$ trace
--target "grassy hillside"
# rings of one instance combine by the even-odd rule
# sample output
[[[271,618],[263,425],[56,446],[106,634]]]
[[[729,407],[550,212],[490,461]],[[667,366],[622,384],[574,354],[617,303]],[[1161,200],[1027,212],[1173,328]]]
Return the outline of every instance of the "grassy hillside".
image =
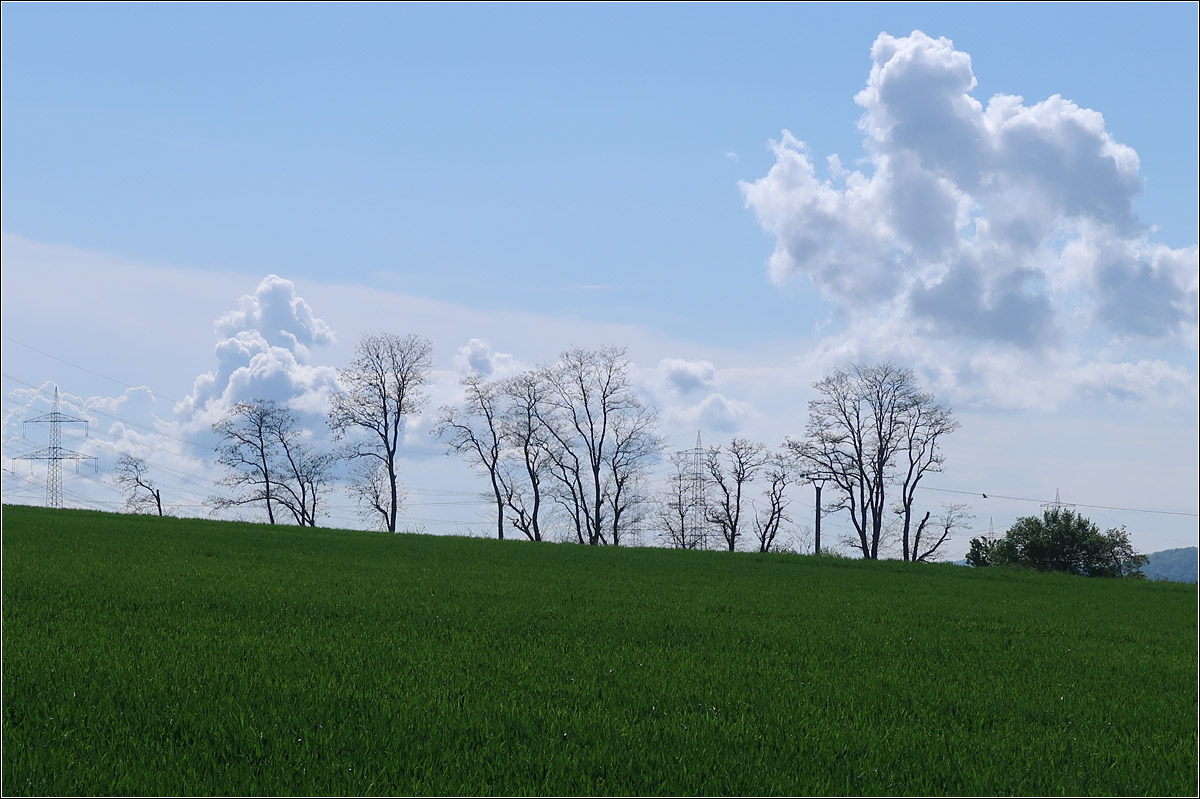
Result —
[[[1195,585],[1097,580],[954,567],[649,549],[619,550],[438,537],[310,530],[5,506],[3,510],[3,794],[947,794],[1192,794],[1197,786],[1197,590]]]

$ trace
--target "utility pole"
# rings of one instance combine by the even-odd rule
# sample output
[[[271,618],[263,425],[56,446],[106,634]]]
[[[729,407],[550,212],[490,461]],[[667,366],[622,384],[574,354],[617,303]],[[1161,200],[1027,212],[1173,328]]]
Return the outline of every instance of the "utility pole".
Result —
[[[49,426],[50,434],[49,447],[20,457],[20,459],[47,461],[46,505],[51,508],[59,508],[63,507],[62,486],[62,460],[96,460],[95,456],[88,456],[61,448],[61,425],[65,423],[83,423],[87,435],[87,420],[61,413],[59,393],[56,385],[54,396],[53,412],[25,421],[24,425],[32,424],[45,424]]]
[[[815,531],[814,554],[820,555],[821,529],[821,495],[825,478],[816,477],[809,475],[815,488],[816,499],[815,500]]]

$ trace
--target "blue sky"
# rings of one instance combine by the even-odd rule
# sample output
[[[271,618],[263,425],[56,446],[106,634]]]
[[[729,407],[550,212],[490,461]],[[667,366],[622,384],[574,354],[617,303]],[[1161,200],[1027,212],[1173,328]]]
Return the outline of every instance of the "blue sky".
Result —
[[[358,335],[375,328],[447,325],[434,335],[438,365],[452,377],[456,352],[475,337],[529,365],[553,356],[554,347],[620,336],[646,371],[671,358],[716,365],[708,396],[656,396],[681,431],[698,419],[716,420],[715,438],[737,432],[770,440],[798,432],[810,383],[839,359],[891,356],[907,362],[964,413],[978,414],[955,484],[981,479],[1045,497],[1069,460],[1035,477],[1013,475],[1015,456],[988,470],[966,460],[989,444],[980,430],[1024,429],[1034,442],[1059,429],[1064,450],[1088,440],[1092,424],[1116,425],[1112,445],[1089,458],[1147,459],[1144,488],[1119,502],[1196,511],[1195,248],[1197,240],[1197,6],[1193,4],[340,5],[6,4],[3,8],[4,371],[28,383],[71,382],[81,397],[98,396],[114,387],[12,343],[19,342],[177,400],[192,395],[194,377],[213,370],[214,323],[272,274],[282,277],[336,332],[337,344],[313,349],[310,366],[341,366]],[[811,164],[819,181],[829,178],[828,155],[867,180],[880,176],[879,154],[904,144],[893,129],[859,127],[880,34],[904,39],[919,29],[950,76],[952,53],[969,54],[970,96],[985,108],[994,94],[1020,95],[1026,119],[1083,120],[1071,107],[1103,115],[1094,139],[1137,154],[1109,187],[1086,184],[1089,140],[1054,151],[1061,162],[1085,164],[1039,196],[979,192],[955,176],[963,210],[995,223],[1018,206],[1067,195],[1129,206],[1089,217],[1102,231],[1063,229],[1041,240],[1057,266],[1005,272],[965,244],[957,259],[896,262],[903,281],[865,303],[868,276],[825,251],[793,213],[816,195],[785,186],[786,165]],[[824,196],[839,203],[838,220],[871,245],[862,258],[892,251],[888,232],[860,227],[876,208],[834,180]],[[1166,457],[1175,482],[1163,487],[1154,464],[1182,429],[1188,445]],[[1104,266],[1132,246],[1142,269]],[[1002,184],[1020,171],[991,165],[988,180]],[[1169,542],[1196,543],[1193,519]],[[1102,484],[1079,476],[1077,492],[1106,492]],[[914,192],[899,178],[878,191]],[[1058,94],[1073,107],[1035,106]],[[44,278],[60,270],[58,299]],[[923,206],[893,199],[891,213]],[[895,102],[924,103],[916,91]],[[156,291],[150,310],[139,292]],[[163,424],[181,423],[160,407]]]

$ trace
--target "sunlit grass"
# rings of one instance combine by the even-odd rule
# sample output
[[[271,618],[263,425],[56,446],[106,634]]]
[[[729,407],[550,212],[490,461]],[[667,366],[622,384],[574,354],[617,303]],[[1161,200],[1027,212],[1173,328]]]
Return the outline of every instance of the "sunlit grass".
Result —
[[[4,506],[3,533],[3,793],[11,794],[467,794],[1042,794],[1191,795],[1197,787],[1197,591],[1194,585],[1123,582],[960,568],[776,556],[614,549],[215,523]]]

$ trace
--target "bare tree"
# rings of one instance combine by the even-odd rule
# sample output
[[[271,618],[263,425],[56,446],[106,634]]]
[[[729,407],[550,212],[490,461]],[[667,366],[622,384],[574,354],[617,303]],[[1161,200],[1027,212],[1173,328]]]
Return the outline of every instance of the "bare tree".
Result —
[[[526,371],[504,382],[501,390],[507,399],[507,404],[502,420],[504,435],[520,456],[507,463],[505,485],[509,486],[508,507],[515,513],[510,523],[532,541],[542,541],[541,518],[543,495],[543,484],[549,468],[549,434],[540,415],[545,387],[538,372]]]
[[[118,460],[115,469],[115,483],[125,494],[127,508],[135,512],[143,512],[142,509],[153,507],[159,516],[163,516],[163,512],[161,492],[147,476],[148,466],[145,459],[124,453]]]
[[[945,406],[935,403],[931,394],[918,392],[900,418],[903,456],[900,460],[900,499],[897,513],[901,519],[902,556],[904,560],[919,561],[932,554],[932,549],[923,556],[919,554],[922,529],[930,517],[928,511],[919,525],[914,537],[912,533],[913,509],[918,484],[927,473],[941,472],[944,458],[939,445],[941,437],[954,431],[961,425],[952,418],[951,411]]]
[[[766,515],[760,515],[758,508],[752,505],[754,514],[753,525],[759,553],[771,551],[782,524],[787,519],[786,510],[788,502],[784,494],[793,477],[792,463],[783,455],[776,454],[770,456],[766,466],[766,477],[769,483],[762,493],[767,501]]]
[[[613,435],[612,448],[607,460],[610,514],[611,521],[609,530],[612,545],[620,545],[628,530],[636,530],[641,519],[646,498],[642,489],[645,466],[657,460],[662,449],[662,440],[657,434],[657,412],[651,407],[634,407],[627,413],[617,415],[613,421]]]
[[[804,465],[806,471],[819,474],[832,484],[835,494],[832,510],[847,509],[857,538],[855,544],[864,558],[877,559],[885,521],[889,486],[896,484],[896,464],[902,457],[906,473],[900,479],[903,551],[906,559],[912,559],[914,550],[908,534],[914,493],[922,474],[942,467],[937,445],[940,436],[957,429],[948,409],[936,404],[930,394],[919,391],[912,371],[887,363],[872,365],[853,365],[849,371],[837,370],[814,385],[820,397],[809,403],[809,417],[804,440],[788,440],[785,445]]]
[[[422,408],[427,399],[423,390],[432,367],[432,347],[428,339],[412,334],[403,337],[388,333],[364,335],[358,345],[350,367],[339,371],[340,391],[330,398],[329,423],[336,441],[356,434],[360,437],[349,440],[342,451],[342,456],[351,460],[367,459],[379,468],[356,468],[354,477],[363,483],[352,487],[352,493],[372,509],[383,515],[386,529],[395,533],[401,500],[397,469],[397,457],[402,439],[406,417]],[[382,479],[384,483],[381,489],[377,482]]]
[[[954,531],[961,529],[974,517],[968,513],[969,505],[954,503],[944,505],[941,514],[930,523],[931,513],[927,511],[917,527],[913,536],[911,548],[912,560],[918,562],[928,562],[934,559],[939,548],[952,537]]]
[[[585,467],[579,455],[569,444],[562,441],[552,427],[545,421],[553,415],[540,417],[551,435],[544,446],[547,472],[551,479],[548,494],[550,501],[567,521],[571,533],[578,544],[596,544],[600,542],[590,534],[587,488]]]
[[[708,520],[718,527],[729,551],[734,551],[743,534],[742,519],[742,505],[744,493],[768,460],[768,454],[763,444],[735,437],[726,448],[710,447],[706,457],[706,467],[714,485],[714,500],[708,511]]]
[[[676,453],[668,459],[673,469],[667,480],[667,488],[659,494],[656,506],[656,516],[662,530],[660,537],[670,547],[686,549],[704,548],[705,536],[702,526],[708,523],[701,516],[703,509],[703,497],[696,495],[694,476],[692,472],[690,456],[684,453]]]
[[[501,422],[503,410],[501,405],[502,397],[498,383],[473,373],[460,381],[466,393],[462,407],[444,406],[433,434],[445,440],[450,452],[466,456],[473,467],[485,472],[489,478],[494,496],[497,516],[496,520],[498,540],[504,538],[504,511],[514,492],[506,480],[507,474],[501,463],[505,444],[504,431]]]
[[[232,495],[213,498],[213,503],[217,509],[263,504],[270,524],[276,524],[275,511],[278,505],[278,492],[275,457],[275,445],[272,430],[279,408],[273,401],[238,402],[211,428],[220,438],[217,462],[228,471],[220,483],[232,489]]]
[[[375,529],[396,532],[387,528],[393,516],[393,511],[398,514],[405,504],[407,494],[401,485],[392,482],[383,463],[375,459],[362,459],[352,462],[348,492],[356,502],[359,517],[366,523]]]
[[[267,428],[277,462],[275,500],[289,512],[300,526],[315,527],[319,512],[320,500],[332,474],[333,456],[328,453],[321,453],[305,442],[306,432],[300,429],[297,417],[289,410],[276,407],[274,413],[270,414]]]
[[[220,438],[218,463],[229,471],[221,482],[233,490],[232,495],[214,499],[217,508],[263,505],[270,523],[276,524],[278,512],[287,511],[300,526],[315,526],[321,493],[330,478],[332,457],[318,452],[303,440],[307,435],[293,412],[273,401],[261,400],[237,403],[212,429]]]
[[[548,434],[546,452],[550,469],[558,488],[552,495],[571,521],[577,541],[592,545],[620,543],[625,527],[622,517],[628,510],[631,482],[658,454],[658,441],[652,432],[656,416],[636,395],[629,380],[629,367],[624,348],[605,347],[598,350],[572,349],[563,353],[556,364],[541,371],[545,392],[539,417]]]

